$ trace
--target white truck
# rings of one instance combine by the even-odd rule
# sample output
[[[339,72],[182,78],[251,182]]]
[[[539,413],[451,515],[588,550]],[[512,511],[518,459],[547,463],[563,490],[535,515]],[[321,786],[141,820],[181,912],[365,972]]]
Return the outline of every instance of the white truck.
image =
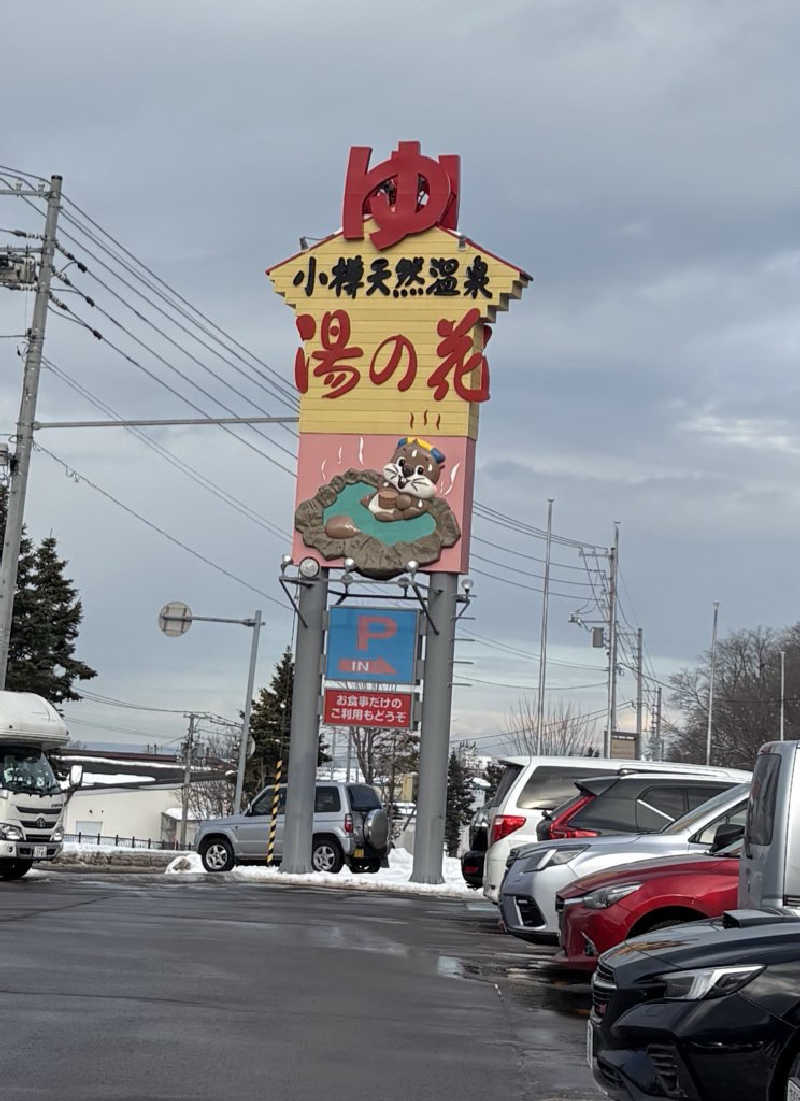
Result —
[[[66,790],[55,774],[47,753],[65,745],[68,740],[67,728],[61,716],[46,699],[31,693],[0,691],[0,880],[20,879],[37,862],[52,859],[60,853],[63,845],[62,815],[70,792],[81,784],[82,766],[72,766]]]

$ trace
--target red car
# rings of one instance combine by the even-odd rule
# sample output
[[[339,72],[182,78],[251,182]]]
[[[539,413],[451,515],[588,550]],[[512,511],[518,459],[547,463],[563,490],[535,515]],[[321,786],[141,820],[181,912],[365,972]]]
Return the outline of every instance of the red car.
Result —
[[[556,895],[556,909],[559,916],[561,949],[553,962],[572,968],[594,970],[598,955],[630,937],[680,923],[718,916],[737,905],[739,861],[735,855],[713,856],[697,853],[629,865],[599,872],[571,884]]]

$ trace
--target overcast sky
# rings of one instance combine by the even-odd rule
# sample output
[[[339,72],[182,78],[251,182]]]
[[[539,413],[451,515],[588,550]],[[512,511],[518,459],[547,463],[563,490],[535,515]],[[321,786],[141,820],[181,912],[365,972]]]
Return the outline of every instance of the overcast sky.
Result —
[[[524,297],[498,320],[490,351],[494,397],[482,411],[477,496],[485,504],[542,527],[550,495],[558,533],[606,546],[621,520],[625,608],[632,626],[641,625],[656,675],[665,677],[708,645],[713,599],[721,602],[721,628],[794,622],[800,457],[798,414],[798,115],[800,14],[795,3],[671,0],[408,1],[400,7],[363,2],[225,3],[54,4],[6,8],[1,162],[43,176],[62,173],[66,194],[199,309],[289,380],[296,341],[292,314],[269,287],[263,269],[296,251],[299,235],[321,235],[338,227],[348,146],[371,145],[382,160],[400,139],[419,139],[425,152],[462,154],[461,230],[535,276]],[[291,633],[291,615],[172,545],[37,453],[30,483],[27,523],[33,537],[54,533],[85,604],[79,655],[99,670],[89,689],[134,703],[235,715],[243,699],[249,638],[243,627],[198,624],[181,640],[161,637],[155,615],[166,599],[185,599],[197,614],[243,617],[262,606],[266,619],[258,678],[262,684]],[[40,432],[40,442],[126,505],[234,574],[279,599],[276,571],[285,541],[209,495],[133,437],[116,430]],[[499,566],[475,560],[476,618],[463,633],[537,652],[540,594],[482,576],[478,569],[539,587],[539,566],[508,551],[542,556],[542,543],[479,521],[475,533],[502,546],[472,545]],[[152,431],[153,438],[282,530],[290,525],[294,482],[287,473],[216,428]],[[127,416],[187,416],[193,411],[83,330],[51,314],[45,354],[94,394]],[[173,327],[170,334],[245,395],[238,397],[145,325],[95,281],[70,269],[71,277],[118,321],[238,413],[279,409],[248,368],[246,378]],[[603,707],[603,688],[567,688],[602,681],[604,656],[568,618],[589,590],[556,585],[550,630],[553,664],[549,692],[589,711]],[[74,735],[88,740],[169,741],[183,730],[182,716],[115,710],[86,702],[68,709]],[[452,736],[487,737],[501,731],[520,690],[476,684],[455,689]],[[536,687],[537,663],[478,642],[459,645],[460,677]],[[39,419],[89,418],[103,415],[47,370],[42,375]],[[13,338],[0,341],[0,433],[14,430],[22,369]],[[108,320],[73,296],[69,305],[150,370],[190,393],[191,389]],[[32,296],[0,291],[0,334],[21,333],[32,308]],[[38,230],[42,222],[17,199],[0,197],[0,227]],[[124,298],[158,324],[166,322],[86,255],[92,243],[81,236],[75,251]],[[293,462],[272,443],[245,429],[240,435],[290,468]],[[557,547],[558,562],[581,566],[576,550]],[[291,435],[271,428],[268,436],[292,450]],[[560,567],[555,575],[586,583],[586,574]],[[634,681],[626,674],[619,695],[630,700]]]

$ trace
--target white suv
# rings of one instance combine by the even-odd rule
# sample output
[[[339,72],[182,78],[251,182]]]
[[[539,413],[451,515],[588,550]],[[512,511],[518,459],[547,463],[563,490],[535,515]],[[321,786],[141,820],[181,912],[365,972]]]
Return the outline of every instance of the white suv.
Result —
[[[484,896],[499,904],[500,888],[505,874],[508,855],[512,849],[538,840],[536,830],[545,810],[553,809],[575,794],[575,781],[595,776],[622,775],[631,772],[661,772],[729,779],[737,783],[749,778],[749,774],[732,769],[668,762],[653,762],[585,757],[532,756],[500,758],[505,770],[492,801],[492,818],[489,830],[489,845],[484,864]]]

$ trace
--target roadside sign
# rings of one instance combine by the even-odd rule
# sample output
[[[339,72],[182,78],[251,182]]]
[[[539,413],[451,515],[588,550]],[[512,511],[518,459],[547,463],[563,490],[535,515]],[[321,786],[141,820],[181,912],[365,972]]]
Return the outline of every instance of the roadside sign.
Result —
[[[418,646],[418,612],[407,609],[360,607],[335,607],[330,610],[327,638],[326,676],[329,680],[412,684],[416,682],[416,662]]]
[[[413,694],[409,692],[350,692],[340,689],[326,688],[324,695],[324,722],[329,725],[344,726],[362,725],[398,729],[408,729],[412,721]]]
[[[171,602],[164,605],[159,613],[158,619],[159,627],[164,634],[171,637],[177,637],[186,633],[192,625],[192,611],[184,602]]]

